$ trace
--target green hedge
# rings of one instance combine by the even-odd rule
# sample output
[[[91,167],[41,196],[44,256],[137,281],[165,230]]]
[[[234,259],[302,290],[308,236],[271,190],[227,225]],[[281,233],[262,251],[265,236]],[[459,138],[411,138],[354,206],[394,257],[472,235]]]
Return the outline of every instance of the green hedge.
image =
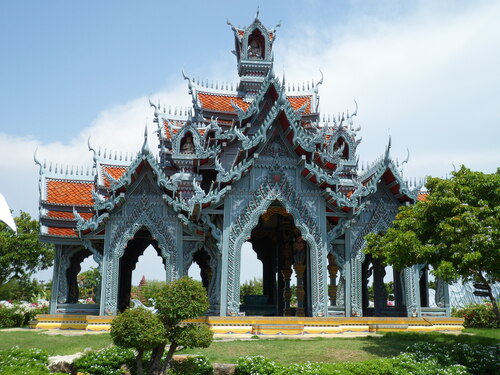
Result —
[[[32,320],[39,314],[43,314],[47,312],[49,308],[27,308],[19,305],[15,305],[12,307],[0,307],[0,328],[7,328],[27,326],[31,320]]]

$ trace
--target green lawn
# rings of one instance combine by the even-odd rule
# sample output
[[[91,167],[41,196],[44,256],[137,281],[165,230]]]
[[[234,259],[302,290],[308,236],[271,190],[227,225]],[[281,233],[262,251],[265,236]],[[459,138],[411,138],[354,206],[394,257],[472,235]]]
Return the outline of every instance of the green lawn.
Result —
[[[16,346],[23,348],[36,348],[43,349],[51,355],[63,355],[72,354],[83,351],[85,348],[100,349],[113,344],[109,333],[96,334],[87,334],[75,336],[53,335],[49,335],[37,330],[13,331],[0,330],[0,350],[7,349]]]
[[[212,362],[227,363],[234,363],[238,357],[246,355],[262,355],[282,363],[296,363],[309,361],[318,362],[330,362],[357,361],[394,356],[405,350],[406,347],[414,343],[423,341],[437,343],[454,343],[459,342],[473,344],[495,345],[500,343],[500,329],[468,329],[465,334],[460,335],[433,333],[388,333],[378,337],[346,338],[286,339],[268,339],[264,338],[244,341],[225,341],[217,340],[207,349],[186,350],[182,353],[204,353]],[[59,355],[76,353],[87,348],[99,349],[112,344],[109,333],[99,334],[88,334],[76,336],[48,335],[38,331],[10,331],[0,330],[0,350],[12,347],[17,345],[23,348],[40,348],[46,350],[51,355]]]
[[[182,351],[185,353],[200,353],[206,355],[212,362],[229,363],[234,363],[238,357],[246,355],[263,355],[268,358],[282,363],[319,362],[361,361],[378,358],[391,357],[399,354],[412,344],[423,341],[437,343],[462,343],[492,345],[500,343],[498,337],[500,330],[488,330],[483,334],[481,329],[478,334],[457,335],[434,333],[388,333],[378,337],[348,338],[319,338],[306,340],[302,339],[259,339],[247,341],[234,341],[226,342],[216,341],[208,348],[202,350],[198,349]]]

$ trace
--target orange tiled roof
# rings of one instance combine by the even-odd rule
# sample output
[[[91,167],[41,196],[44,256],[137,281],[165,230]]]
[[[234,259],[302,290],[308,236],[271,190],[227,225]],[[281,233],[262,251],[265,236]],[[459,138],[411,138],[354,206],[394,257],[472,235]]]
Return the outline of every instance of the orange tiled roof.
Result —
[[[173,134],[175,134],[180,130],[178,129],[172,129],[172,132],[170,130],[167,120],[165,120],[163,121],[166,139],[171,139],[173,135]],[[178,126],[182,126],[186,123],[183,121],[171,121],[174,125]]]
[[[49,203],[71,205],[84,205],[89,206],[93,205],[92,190],[94,186],[93,182],[75,181],[64,180],[48,179],[47,182],[47,202]]]
[[[234,108],[231,105],[231,101],[241,108],[246,111],[250,104],[246,102],[240,97],[223,95],[211,94],[203,93],[198,93],[198,98],[203,108],[216,111],[235,112]]]
[[[427,200],[427,198],[429,195],[429,193],[419,193],[417,197],[417,201],[423,201]]]
[[[104,173],[105,170],[113,179],[117,180],[123,175],[127,168],[128,167],[122,166],[103,166],[102,168]],[[106,176],[104,174],[104,181],[105,187],[110,187],[110,182]]]
[[[288,100],[289,100],[294,110],[298,110],[300,108],[306,103],[308,103],[304,113],[311,113],[311,96],[288,96]]]
[[[49,211],[47,215],[47,216],[51,218],[66,219],[72,220],[75,219],[73,212],[52,211]],[[78,214],[87,221],[89,219],[95,214],[86,212],[82,212]]]
[[[74,229],[72,228],[62,228],[52,227],[48,227],[48,234],[51,235],[58,236],[73,237],[77,237],[77,235]]]

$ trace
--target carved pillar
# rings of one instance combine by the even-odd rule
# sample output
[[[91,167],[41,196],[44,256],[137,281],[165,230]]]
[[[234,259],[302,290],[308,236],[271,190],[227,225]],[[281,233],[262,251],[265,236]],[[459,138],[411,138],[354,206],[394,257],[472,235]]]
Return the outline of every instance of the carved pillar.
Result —
[[[387,305],[387,293],[384,282],[384,278],[386,274],[385,268],[381,261],[377,259],[373,259],[374,275],[374,280],[373,284],[374,292],[374,302],[375,316],[380,316]]]
[[[450,316],[451,311],[450,306],[449,289],[449,285],[441,279],[440,278],[436,278],[435,280],[436,284],[436,292],[435,296],[436,300],[436,304],[438,307],[445,308],[446,312],[446,316]]]
[[[403,289],[404,299],[406,307],[407,317],[416,317],[421,315],[419,291],[419,283],[418,281],[419,277],[418,265],[406,268],[400,273],[402,277],[400,278],[403,282]]]
[[[330,306],[336,306],[337,287],[336,280],[337,274],[339,269],[335,261],[334,256],[330,253],[328,256],[328,267],[327,267],[329,275],[329,282],[328,293],[330,304]]]
[[[304,303],[305,296],[304,279],[304,273],[306,269],[306,263],[305,265],[306,257],[305,249],[306,243],[300,236],[296,241],[294,245],[294,268],[297,278],[297,285],[296,289],[297,301],[297,305],[296,316],[302,317],[305,316]]]
[[[284,259],[283,264],[283,268],[281,271],[283,278],[284,285],[283,292],[283,316],[291,316],[291,307],[290,309],[291,295],[290,283],[292,272],[293,253],[289,243],[285,243],[283,247],[283,257]]]
[[[59,294],[60,278],[65,277],[64,272],[61,272],[62,258],[62,248],[63,246],[59,244],[55,246],[55,257],[53,269],[52,289],[49,312],[51,315],[56,313]]]
[[[419,274],[420,278],[419,279],[420,304],[421,307],[429,307],[429,295],[428,288],[429,290],[428,275],[428,267],[424,265],[423,265],[418,268],[421,268]]]
[[[119,258],[116,253],[117,253],[116,249],[109,247],[108,241],[106,241],[104,252],[102,272],[101,298],[100,311],[100,315],[117,315],[118,299],[118,292],[119,284],[118,286],[119,272]],[[109,236],[108,232],[106,236]]]
[[[369,298],[368,285],[369,279],[373,273],[373,266],[370,260],[365,258],[365,260],[361,266],[361,280],[362,286],[361,284],[362,300],[362,309],[365,309],[369,307]]]

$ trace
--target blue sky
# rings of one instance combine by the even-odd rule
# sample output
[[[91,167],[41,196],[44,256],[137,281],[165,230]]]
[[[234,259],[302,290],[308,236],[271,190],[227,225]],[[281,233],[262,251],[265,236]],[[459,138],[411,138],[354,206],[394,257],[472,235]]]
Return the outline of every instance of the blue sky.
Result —
[[[207,79],[237,82],[235,57],[230,53],[234,45],[232,32],[226,24],[226,18],[236,25],[248,25],[253,19],[259,4],[261,21],[270,28],[281,22],[274,48],[276,74],[286,74],[287,82],[318,81],[322,69],[325,79],[320,89],[322,113],[331,114],[355,109],[353,99],[359,103],[358,122],[363,140],[358,150],[362,161],[370,161],[382,154],[389,134],[392,138],[392,154],[402,160],[409,148],[411,156],[404,175],[419,177],[428,175],[445,176],[455,166],[464,163],[474,169],[492,172],[500,165],[500,89],[500,1],[494,1],[296,1],[234,1],[205,2],[135,1],[6,1],[0,3],[0,161],[1,191],[17,215],[20,209],[37,215],[38,179],[32,156],[37,146],[39,158],[59,163],[91,165],[92,159],[85,142],[90,134],[93,145],[131,152],[140,148],[144,124],[148,123],[153,134],[152,112],[147,103],[148,96],[167,105],[189,105],[190,99],[181,72]]]

